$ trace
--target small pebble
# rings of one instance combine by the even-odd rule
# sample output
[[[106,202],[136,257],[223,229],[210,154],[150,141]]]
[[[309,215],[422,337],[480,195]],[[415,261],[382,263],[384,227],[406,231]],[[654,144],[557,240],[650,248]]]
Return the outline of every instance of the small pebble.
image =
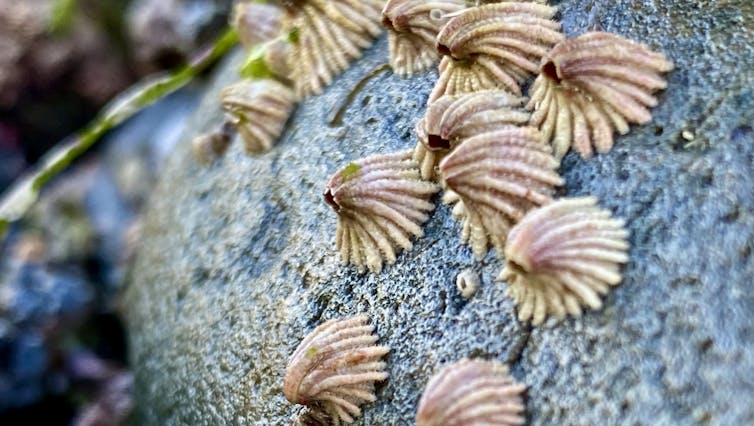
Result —
[[[479,287],[479,277],[473,270],[469,269],[465,269],[457,275],[456,280],[456,284],[463,298],[468,299],[472,297],[475,294]]]

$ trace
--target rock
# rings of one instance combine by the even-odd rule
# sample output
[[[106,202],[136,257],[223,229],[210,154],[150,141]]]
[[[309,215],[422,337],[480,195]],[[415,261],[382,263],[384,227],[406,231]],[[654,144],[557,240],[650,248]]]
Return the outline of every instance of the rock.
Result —
[[[468,247],[461,243],[447,205],[438,207],[425,227],[426,236],[379,275],[361,274],[339,263],[334,241],[336,218],[320,195],[328,176],[353,159],[372,153],[412,148],[414,128],[437,73],[402,79],[385,70],[387,45],[384,37],[323,94],[302,102],[279,143],[271,152],[251,158],[244,156],[238,140],[223,158],[207,168],[197,165],[191,155],[190,139],[222,122],[217,99],[219,88],[236,80],[239,56],[225,65],[157,185],[143,229],[144,239],[125,298],[140,424],[287,424],[299,411],[282,396],[282,380],[287,359],[302,337],[326,319],[366,312],[377,326],[380,342],[393,348],[388,357],[389,380],[377,389],[378,402],[365,406],[358,425],[411,425],[421,391],[434,371],[464,356],[491,358],[510,363],[516,379],[528,385],[527,416],[530,424],[750,424],[754,419],[754,188],[754,7],[747,1],[709,2],[573,0],[560,2],[564,30],[570,37],[598,27],[639,40],[669,55],[676,65],[650,124],[633,128],[610,153],[585,162],[571,152],[561,168],[567,183],[563,195],[596,194],[603,205],[627,220],[632,248],[623,283],[606,298],[604,310],[534,329],[518,323],[504,284],[494,280],[502,265],[491,252],[481,263],[474,262]],[[455,288],[455,275],[470,267],[482,277],[479,291],[467,302]]]

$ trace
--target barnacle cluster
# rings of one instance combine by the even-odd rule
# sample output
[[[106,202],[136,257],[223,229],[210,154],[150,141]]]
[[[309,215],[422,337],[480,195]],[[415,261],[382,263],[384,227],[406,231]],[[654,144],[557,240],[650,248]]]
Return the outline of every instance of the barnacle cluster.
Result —
[[[653,93],[666,87],[661,75],[673,68],[664,55],[616,35],[596,31],[566,40],[555,17],[557,10],[543,1],[385,0],[284,0],[282,6],[247,4],[236,8],[235,23],[252,52],[246,68],[253,79],[227,88],[222,94],[223,106],[251,153],[270,149],[299,98],[321,92],[380,33],[380,21],[389,31],[389,59],[394,72],[402,77],[426,70],[439,60],[439,78],[430,94],[426,112],[415,128],[418,142],[413,150],[373,155],[352,161],[333,175],[324,189],[324,200],[337,214],[336,244],[343,263],[376,273],[396,261],[398,250],[410,250],[434,206],[431,199],[442,187],[444,200],[460,223],[461,236],[479,260],[493,247],[505,264],[500,277],[518,308],[518,318],[538,326],[548,317],[580,316],[584,308],[599,309],[606,292],[621,281],[620,267],[628,261],[628,233],[623,222],[599,206],[596,197],[556,198],[556,191],[564,182],[557,172],[562,158],[572,146],[584,158],[611,150],[614,132],[628,133],[630,123],[641,124],[651,120],[649,109],[658,103]],[[364,316],[324,322],[303,340],[291,357],[285,376],[284,395],[292,402],[310,407],[297,421],[302,425],[350,423],[361,414],[361,404],[375,400],[374,383],[387,378],[383,358],[389,348],[376,345],[377,338]],[[499,362],[465,359],[442,370],[428,384],[415,417],[418,426],[515,425],[524,423],[523,385],[517,384]],[[208,157],[227,145],[226,134],[210,134],[197,143],[197,151]],[[472,297],[479,284],[479,277],[468,269],[457,276],[456,283],[464,298]],[[522,88],[537,74],[526,99]]]
[[[376,345],[378,338],[373,334],[375,327],[369,324],[366,316],[362,315],[350,318],[328,321],[315,328],[311,333],[304,338],[289,359],[284,380],[283,392],[289,401],[310,407],[311,414],[306,414],[304,424],[317,424],[329,421],[336,425],[343,423],[350,423],[361,414],[360,404],[375,401],[374,382],[386,380],[385,362],[381,360],[389,351],[388,347]]]

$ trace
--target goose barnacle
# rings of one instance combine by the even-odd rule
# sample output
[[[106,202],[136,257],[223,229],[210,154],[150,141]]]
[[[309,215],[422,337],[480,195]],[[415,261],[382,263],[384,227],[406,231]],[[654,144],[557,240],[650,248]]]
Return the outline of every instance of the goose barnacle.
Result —
[[[291,78],[295,85],[297,95],[301,97],[321,93],[325,86],[331,83],[335,76],[346,69],[352,60],[361,57],[361,50],[371,45],[372,39],[381,33],[382,29],[380,25],[383,0],[289,0],[289,9],[293,16],[289,26],[292,48],[289,60],[291,65]]]
[[[624,134],[629,131],[629,123],[644,124],[652,118],[649,109],[658,103],[652,93],[667,86],[660,74],[671,70],[673,66],[663,54],[653,52],[645,45],[628,40],[617,35],[601,32],[590,32],[578,37],[558,43],[542,61],[541,72],[530,90],[531,97],[528,107],[534,110],[530,124],[540,128],[548,141],[552,139],[556,157],[562,158],[571,146],[584,158],[592,157],[593,145],[599,153],[606,153],[612,148],[614,131]]]
[[[524,100],[502,91],[482,91],[453,96],[445,95],[434,102],[428,107],[424,117],[416,126],[416,132],[420,142],[415,148],[414,157],[420,164],[423,179],[433,178],[437,164],[448,152],[463,140],[475,135],[495,130],[508,125],[527,125],[531,115],[523,108]]]
[[[443,369],[430,380],[421,398],[415,420],[418,426],[496,426],[521,425],[525,422],[524,413],[525,409],[522,394],[527,389],[525,385],[517,383],[510,375],[506,365],[496,361],[475,360],[463,359]]]
[[[440,76],[429,97],[429,104],[444,94],[454,94],[491,89],[502,89],[516,95],[521,96],[520,83],[530,75],[537,72],[541,58],[546,55],[552,46],[565,38],[560,32],[560,24],[552,19],[557,9],[537,2],[503,2],[471,8],[448,21],[437,36],[436,45],[438,52],[444,55],[439,67]]]
[[[540,325],[548,314],[562,319],[566,314],[580,317],[583,305],[595,310],[602,306],[601,296],[621,281],[620,264],[627,262],[628,233],[622,220],[612,218],[609,210],[599,208],[595,197],[561,199],[528,213],[510,232],[504,251],[506,262],[500,278],[508,283],[508,292],[518,304],[518,318],[523,321],[531,320],[534,325]]]
[[[293,109],[296,99],[292,90],[280,82],[270,79],[252,80],[244,79],[223,89],[221,93],[221,103],[224,110],[242,138],[246,152],[250,154],[266,151],[270,149],[282,131]]]
[[[412,247],[411,237],[420,237],[424,234],[420,225],[428,219],[428,212],[435,207],[428,199],[440,189],[436,184],[421,180],[417,163],[411,159],[411,150],[396,153],[370,156],[351,163],[334,174],[329,181],[324,192],[325,201],[336,211],[338,218],[336,241],[343,263],[353,263],[361,272],[366,267],[376,274],[380,272],[384,261],[391,265],[396,259],[396,247],[408,250]]]
[[[302,415],[307,424],[318,424],[329,419],[333,424],[350,423],[361,414],[360,404],[375,401],[374,382],[385,380],[389,375],[385,372],[386,363],[380,360],[390,351],[388,347],[375,345],[378,339],[374,332],[375,327],[369,324],[365,314],[354,317],[328,321],[315,328],[311,333],[304,338],[290,358],[286,371],[283,388],[284,394],[289,401],[310,407],[310,413]]]
[[[395,73],[402,76],[407,76],[427,70],[441,57],[434,47],[436,37],[441,27],[451,18],[451,14],[464,9],[465,5],[465,0],[388,0],[382,12],[382,23],[389,31],[389,41],[390,63]]]
[[[533,128],[508,126],[495,131],[477,135],[466,140],[441,161],[439,166],[440,174],[446,187],[444,202],[453,205],[453,215],[462,221],[462,239],[470,243],[474,255],[479,259],[484,256],[490,243],[497,249],[498,255],[502,254],[505,241],[510,227],[524,216],[528,210],[551,202],[555,187],[563,184],[563,180],[557,173],[558,162],[552,156],[550,147],[542,141],[539,131]]]

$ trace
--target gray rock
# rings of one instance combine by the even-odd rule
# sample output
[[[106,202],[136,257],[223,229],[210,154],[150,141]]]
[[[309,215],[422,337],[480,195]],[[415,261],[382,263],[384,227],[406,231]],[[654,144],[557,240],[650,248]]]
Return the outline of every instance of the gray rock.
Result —
[[[190,137],[220,123],[216,88],[210,90],[182,144],[177,148],[154,195],[144,229],[144,241],[125,300],[136,379],[139,419],[146,424],[286,424],[300,410],[287,402],[280,391],[287,358],[304,335],[326,319],[366,312],[377,325],[381,343],[390,345],[389,380],[378,388],[378,402],[365,407],[359,425],[411,425],[419,396],[429,377],[445,364],[466,356],[492,358],[511,363],[514,377],[528,385],[527,414],[530,424],[696,424],[737,425],[754,423],[754,199],[754,8],[748,0],[686,2],[650,0],[576,0],[560,2],[565,32],[572,36],[596,28],[622,34],[668,54],[676,64],[650,125],[635,127],[611,152],[586,162],[569,153],[561,169],[567,181],[563,195],[593,194],[629,224],[632,248],[623,283],[605,299],[605,309],[532,330],[516,321],[514,306],[495,277],[502,266],[492,252],[478,264],[460,240],[447,206],[438,206],[425,228],[426,236],[379,275],[359,275],[352,267],[340,266],[334,245],[335,216],[320,197],[328,176],[350,160],[369,154],[413,147],[412,128],[421,115],[436,73],[405,80],[379,68],[387,61],[384,37],[322,95],[308,99],[296,111],[278,146],[272,152],[249,159],[238,144],[210,168],[199,167],[190,156]],[[476,295],[466,302],[454,286],[455,274],[470,266],[481,274],[482,283]],[[218,86],[234,81],[237,56],[218,78]],[[695,134],[692,144],[682,137],[683,130]],[[340,110],[343,120],[331,125]]]

